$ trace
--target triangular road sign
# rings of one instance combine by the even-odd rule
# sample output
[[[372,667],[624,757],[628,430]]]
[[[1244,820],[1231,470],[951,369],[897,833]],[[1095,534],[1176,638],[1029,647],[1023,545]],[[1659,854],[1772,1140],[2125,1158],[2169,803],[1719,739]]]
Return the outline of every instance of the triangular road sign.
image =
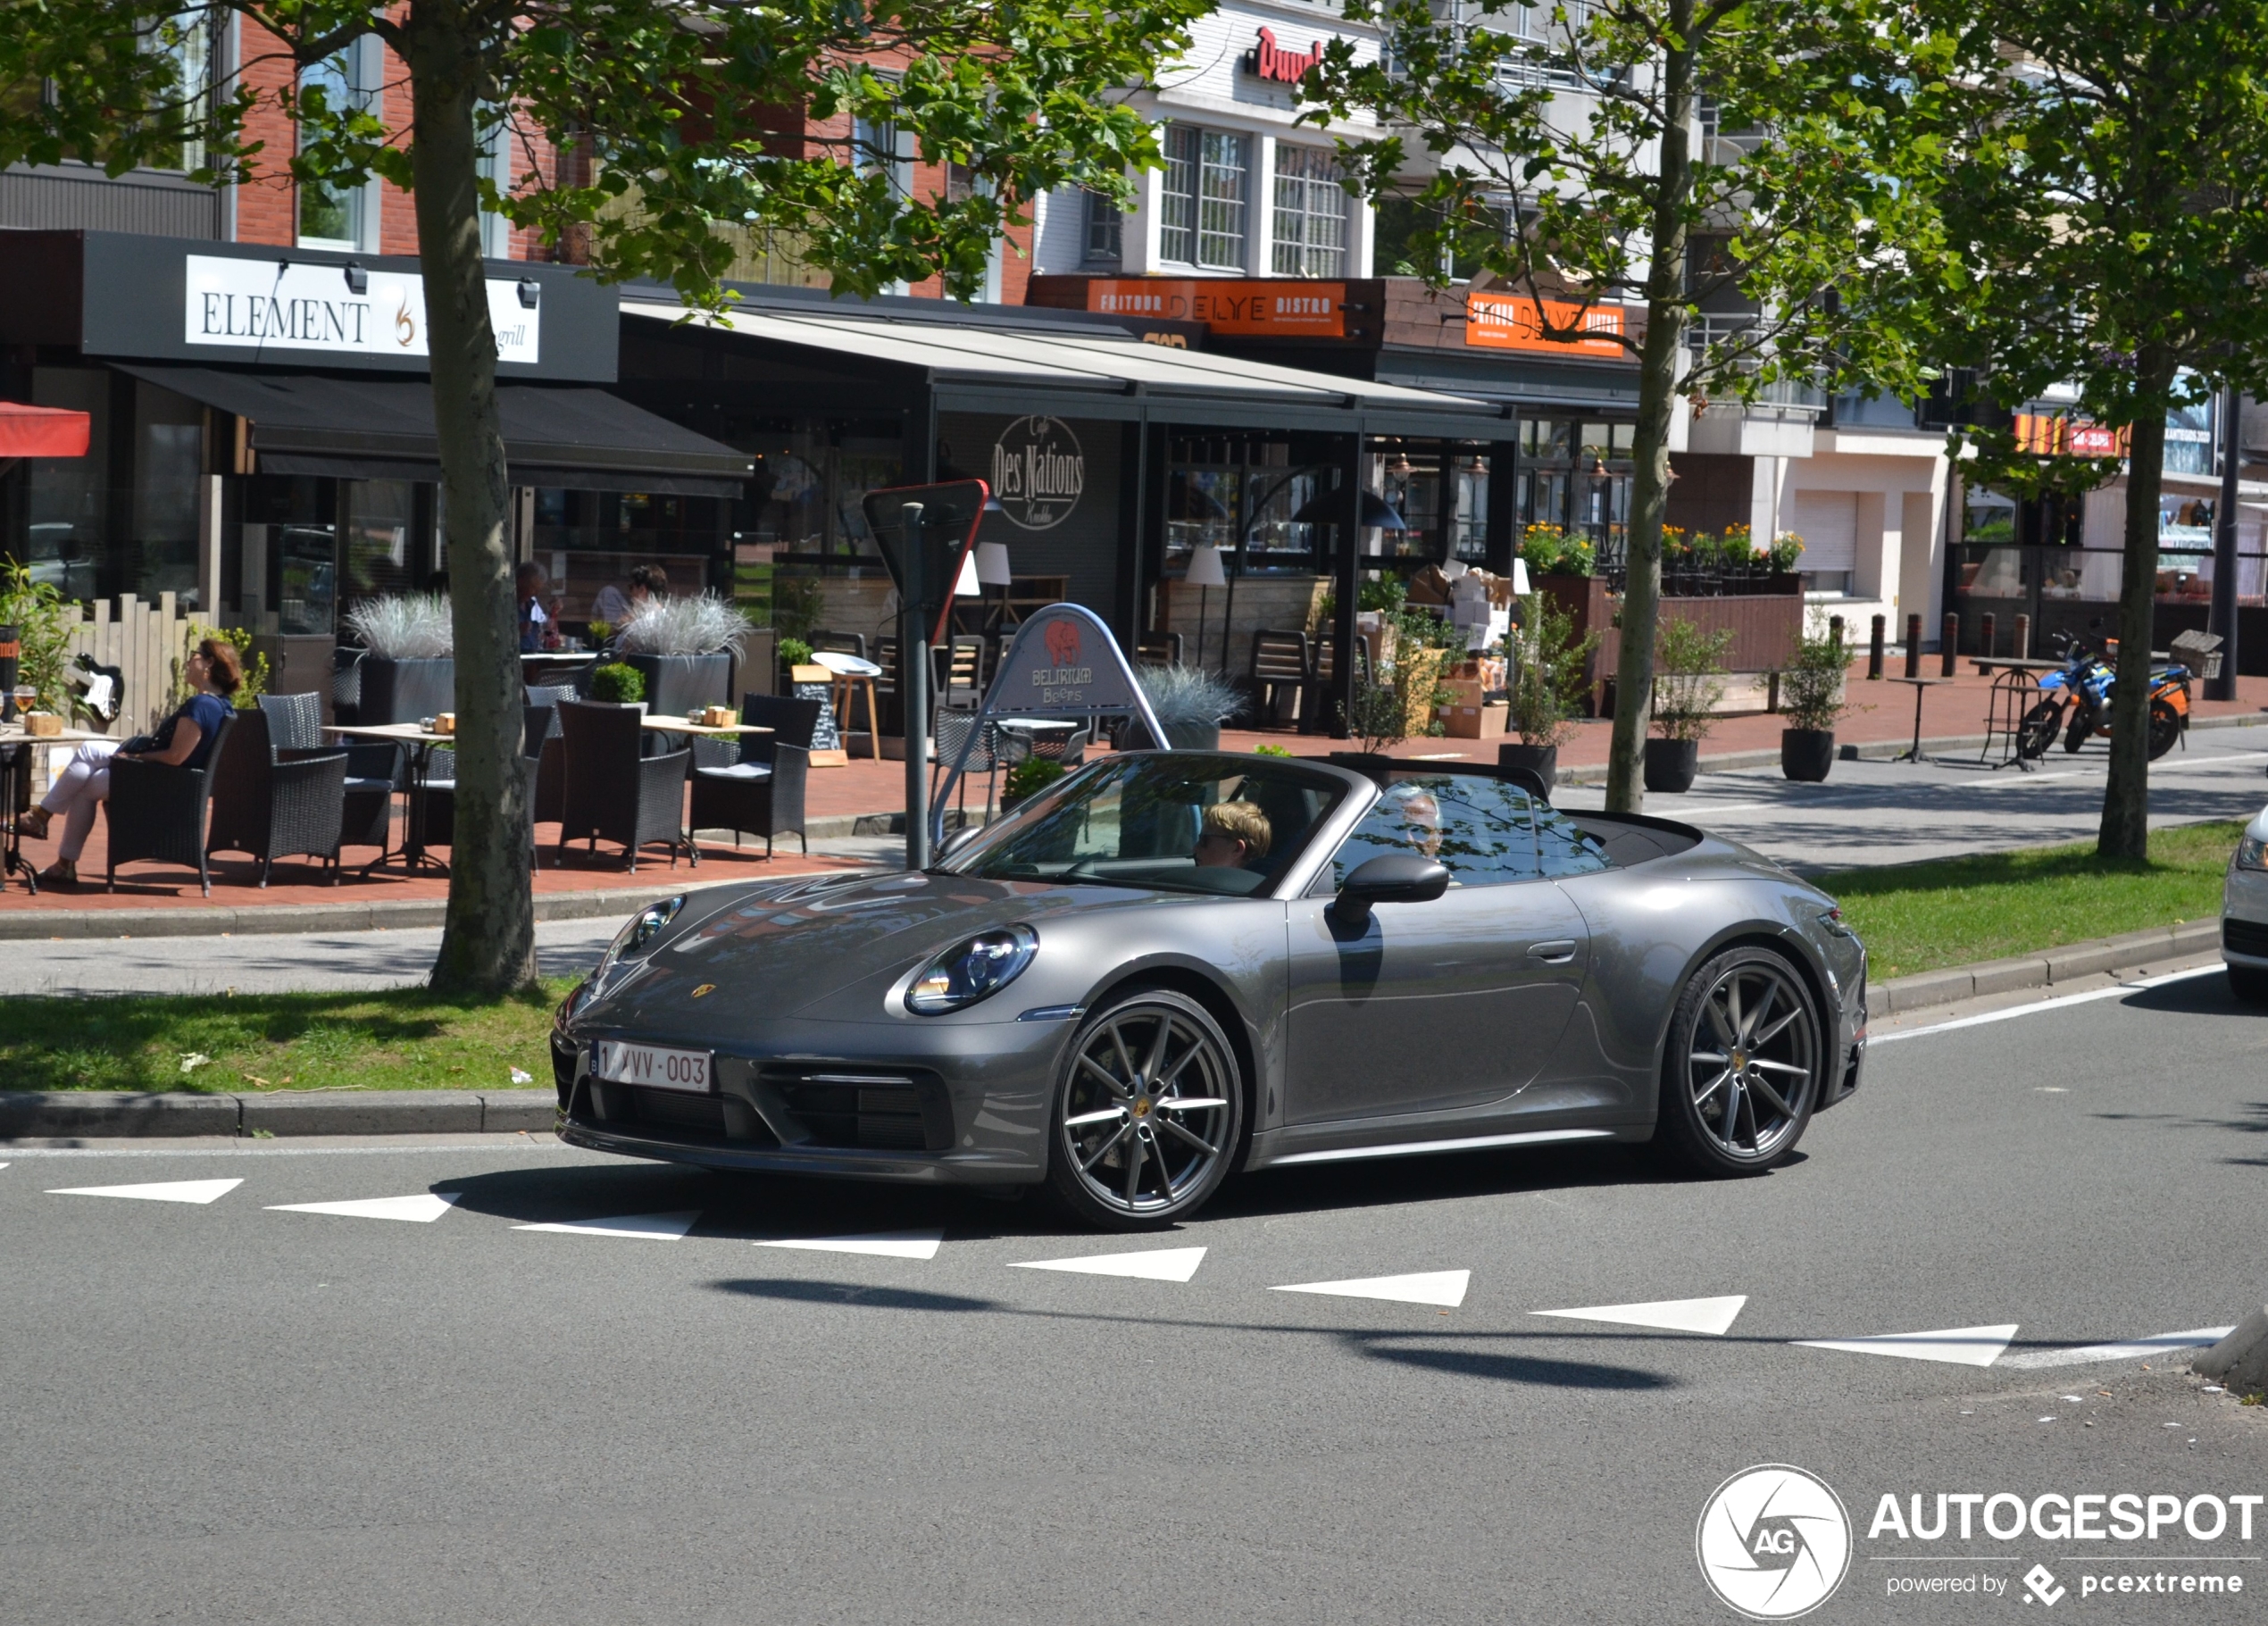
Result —
[[[209,1204],[245,1182],[240,1179],[212,1180],[147,1183],[92,1188],[62,1188],[49,1191],[50,1195],[82,1195],[178,1203]]]
[[[521,1230],[674,1241],[682,1239],[698,1221],[702,1211],[680,1211],[677,1212],[618,1216],[578,1222],[522,1224],[512,1229]]]
[[[1803,1347],[1984,1367],[1990,1365],[2001,1355],[2018,1330],[2013,1323],[1833,1340],[1795,1340]]]
[[[854,1234],[822,1238],[768,1239],[758,1241],[755,1246],[802,1250],[863,1255],[918,1260],[932,1260],[938,1252],[944,1232],[941,1229]]]
[[[268,1205],[271,1210],[415,1222],[431,1222],[445,1215],[459,1200],[459,1193],[422,1193],[396,1197],[309,1204]]]

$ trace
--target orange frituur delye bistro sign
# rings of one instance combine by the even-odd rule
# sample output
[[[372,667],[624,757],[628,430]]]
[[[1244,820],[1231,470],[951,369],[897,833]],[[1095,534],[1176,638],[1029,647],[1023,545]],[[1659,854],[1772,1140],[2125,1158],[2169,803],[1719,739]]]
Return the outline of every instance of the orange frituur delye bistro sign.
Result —
[[[1465,341],[1470,346],[1627,360],[1630,354],[1619,339],[1625,332],[1625,312],[1620,306],[1592,306],[1587,310],[1576,304],[1511,295],[1474,293],[1466,297]],[[1544,336],[1542,317],[1556,327],[1580,326],[1585,332],[1600,336],[1563,341]]]
[[[1096,279],[1088,281],[1086,308],[1091,312],[1142,318],[1203,322],[1213,332],[1225,335],[1340,338],[1346,337],[1347,286],[1344,282],[1219,279]]]

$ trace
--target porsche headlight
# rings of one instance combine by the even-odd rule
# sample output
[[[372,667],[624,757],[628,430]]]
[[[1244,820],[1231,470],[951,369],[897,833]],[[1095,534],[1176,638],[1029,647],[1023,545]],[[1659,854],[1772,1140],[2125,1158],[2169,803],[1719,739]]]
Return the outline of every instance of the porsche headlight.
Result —
[[[904,999],[908,1011],[920,1015],[936,1014],[958,1010],[980,1001],[1010,982],[1029,964],[1037,948],[1037,934],[1028,926],[1018,924],[988,931],[949,948],[929,962],[914,979]]]
[[[602,959],[592,980],[602,982],[621,960],[641,954],[648,947],[681,909],[687,900],[681,896],[657,902],[638,912],[619,930]]]
[[[2236,853],[2234,862],[2237,868],[2258,871],[2268,871],[2268,839],[2246,836],[2240,842]]]

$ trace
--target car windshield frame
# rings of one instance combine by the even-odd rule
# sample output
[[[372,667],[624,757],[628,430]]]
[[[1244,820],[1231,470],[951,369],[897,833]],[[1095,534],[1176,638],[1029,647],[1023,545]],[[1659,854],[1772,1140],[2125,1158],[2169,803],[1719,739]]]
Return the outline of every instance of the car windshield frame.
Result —
[[[1285,881],[1304,867],[1319,837],[1342,821],[1339,816],[1360,789],[1344,778],[1298,759],[1205,751],[1114,753],[1090,762],[931,864],[931,872],[1041,885],[1092,885],[1173,893],[1178,896],[1246,900],[1277,897]],[[1129,775],[1156,771],[1161,763],[1177,764],[1191,785],[1239,781],[1227,801],[1245,800],[1240,793],[1256,774],[1283,793],[1313,793],[1306,823],[1288,842],[1271,846],[1262,871],[1246,865],[1221,872],[1259,877],[1247,889],[1188,882],[1188,877],[1212,873],[1195,865],[1184,872],[1174,855],[1071,861],[1007,860],[1005,855],[1021,840],[1031,841],[1077,801],[1096,801]],[[1194,811],[1209,804],[1161,796],[1155,805],[1186,805]]]

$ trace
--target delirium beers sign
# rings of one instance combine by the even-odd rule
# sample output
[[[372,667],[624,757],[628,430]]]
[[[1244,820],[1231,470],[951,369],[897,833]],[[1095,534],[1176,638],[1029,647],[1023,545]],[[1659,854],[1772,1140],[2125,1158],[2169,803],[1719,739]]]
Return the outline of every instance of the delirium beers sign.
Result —
[[[184,341],[189,344],[279,351],[313,351],[343,354],[423,356],[428,354],[422,280],[420,275],[370,270],[363,291],[353,290],[338,265],[191,255],[187,261]],[[499,361],[530,364],[538,359],[541,309],[522,307],[513,281],[491,279],[486,284]]]
[[[1069,426],[1052,417],[1032,415],[1013,421],[999,437],[993,449],[989,484],[1002,510],[1012,522],[1025,529],[1042,530],[1053,528],[1071,514],[1083,492],[1085,474],[1083,451]]]

